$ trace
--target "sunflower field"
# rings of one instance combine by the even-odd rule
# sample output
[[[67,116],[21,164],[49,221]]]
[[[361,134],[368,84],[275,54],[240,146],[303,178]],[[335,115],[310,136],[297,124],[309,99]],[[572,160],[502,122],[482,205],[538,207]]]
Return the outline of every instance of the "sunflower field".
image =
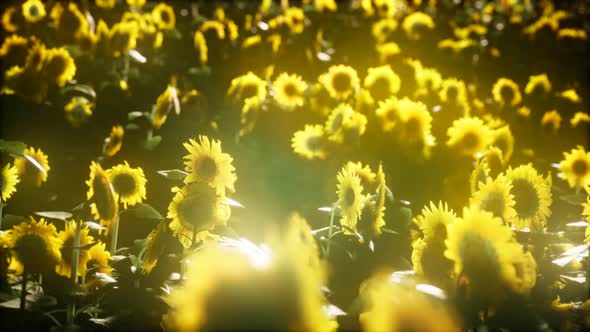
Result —
[[[0,331],[230,331],[571,331],[590,330],[590,226],[590,42],[590,0],[211,0],[189,1],[105,0],[6,0],[1,2],[0,65]]]

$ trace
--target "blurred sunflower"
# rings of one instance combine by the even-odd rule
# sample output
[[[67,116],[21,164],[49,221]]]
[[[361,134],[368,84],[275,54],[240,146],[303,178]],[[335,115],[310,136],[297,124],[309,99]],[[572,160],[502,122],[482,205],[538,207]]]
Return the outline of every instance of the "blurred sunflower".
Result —
[[[35,44],[26,38],[14,34],[5,38],[0,49],[0,58],[2,58],[3,65],[7,68],[14,66],[24,67],[30,47]]]
[[[575,187],[580,188],[585,187],[590,184],[590,152],[586,152],[583,146],[578,146],[569,152],[563,152],[564,158],[560,163],[560,169],[565,179],[571,188]]]
[[[119,125],[112,127],[108,138],[106,138],[103,148],[103,154],[109,157],[113,157],[115,155],[119,152],[121,148],[123,143],[124,131],[123,127]]]
[[[382,233],[381,228],[386,225],[384,218],[386,190],[385,174],[384,174],[382,165],[380,164],[376,175],[377,189],[374,198],[367,202],[362,211],[359,222],[357,224],[357,228],[363,239],[369,239],[369,240],[377,238]]]
[[[64,48],[53,48],[48,50],[45,56],[45,60],[43,66],[43,75],[50,81],[55,82],[59,87],[63,87],[65,83],[73,79],[76,72],[76,66],[74,61],[69,52]]]
[[[26,0],[22,5],[22,13],[26,21],[32,23],[36,23],[42,19],[46,16],[46,12],[44,4],[39,0]]]
[[[393,71],[389,65],[385,65],[383,66],[368,68],[368,73],[364,81],[364,86],[370,93],[372,98],[376,101],[384,100],[397,93],[400,89],[401,81],[398,75]]]
[[[528,228],[533,231],[540,231],[545,228],[546,220],[551,214],[550,206],[552,202],[551,191],[551,178],[549,174],[544,180],[529,163],[528,165],[522,165],[514,169],[510,167],[506,173],[506,177],[512,185],[511,193],[514,197],[515,203],[514,207],[516,214],[507,221],[518,230]]]
[[[492,179],[490,175],[490,169],[487,162],[485,158],[478,159],[472,172],[469,179],[470,193],[473,195],[478,189],[480,183],[486,183],[487,181]]]
[[[380,119],[381,125],[384,131],[393,131],[397,123],[399,123],[400,119],[399,100],[395,97],[392,96],[384,101],[379,102],[376,112],[377,117]]]
[[[575,89],[571,88],[557,93],[558,98],[559,97],[568,100],[573,103],[577,104],[582,102],[581,98]]]
[[[37,187],[40,187],[42,183],[47,181],[47,176],[50,169],[51,169],[48,162],[48,156],[44,154],[42,150],[39,147],[36,151],[34,147],[28,147],[23,153],[24,157],[19,157],[15,159],[14,164],[17,170],[17,174],[20,179],[30,183]]]
[[[313,2],[315,10],[318,12],[334,12],[338,9],[336,0],[314,0]]]
[[[455,78],[448,78],[443,81],[441,85],[441,89],[439,92],[439,96],[442,102],[447,103],[453,105],[462,105],[467,106],[467,90],[464,82]]]
[[[351,170],[347,168],[343,168],[337,175],[338,184],[337,185],[338,204],[340,208],[341,214],[340,224],[348,228],[343,231],[350,234],[350,230],[357,231],[357,222],[361,214],[363,208],[365,204],[366,198],[363,194],[363,188],[360,177]]]
[[[95,0],[95,2],[96,6],[102,8],[107,9],[111,9],[115,7],[116,1],[114,0]]]
[[[88,257],[85,267],[86,273],[91,272],[93,276],[96,273],[104,273],[110,275],[112,270],[112,269],[109,265],[111,258],[111,254],[106,250],[106,246],[104,242],[99,242],[94,245],[87,251]]]
[[[288,243],[292,246],[300,249],[307,258],[308,264],[310,268],[320,270],[322,267],[322,263],[319,254],[319,248],[313,235],[312,230],[306,220],[299,213],[291,213],[287,219],[287,227],[285,236]]]
[[[138,203],[141,203],[146,197],[146,179],[142,168],[131,168],[125,160],[123,164],[117,165],[106,171],[109,181],[112,185],[113,189],[120,201],[126,210],[128,205],[133,206]]]
[[[398,26],[398,22],[394,19],[390,18],[384,18],[380,20],[373,23],[372,30],[372,34],[378,44],[386,42],[389,38],[392,33],[396,30]]]
[[[547,94],[551,92],[551,83],[548,78],[547,74],[540,74],[538,75],[532,75],[530,76],[524,91],[527,95],[536,94]]]
[[[323,126],[321,125],[312,125],[306,124],[304,129],[294,133],[293,138],[291,139],[293,151],[297,154],[309,160],[318,159],[325,159],[326,155],[326,139]]]
[[[22,11],[19,11],[16,6],[12,6],[5,9],[2,15],[2,27],[8,32],[17,32],[24,23],[24,17],[22,17]]]
[[[474,117],[464,117],[454,121],[451,127],[446,131],[449,138],[446,142],[448,146],[458,149],[463,154],[473,156],[479,152],[483,152],[490,142],[492,138],[492,131],[484,123],[480,118]]]
[[[376,49],[378,54],[379,54],[380,62],[382,63],[386,63],[390,62],[390,61],[401,53],[401,50],[399,46],[394,42],[390,42],[382,44],[376,45]]]
[[[325,124],[324,128],[329,140],[338,143],[342,143],[344,140],[344,128],[343,124],[353,117],[354,111],[350,105],[342,103],[332,110]]]
[[[166,240],[168,239],[168,230],[167,221],[163,220],[149,233],[146,239],[146,244],[142,256],[142,271],[145,273],[150,273],[157,263],[158,259],[165,249],[167,244]]]
[[[307,87],[306,83],[302,79],[300,75],[283,73],[278,76],[278,77],[272,84],[272,89],[274,93],[274,97],[278,104],[286,109],[291,110],[297,107],[302,106],[305,100],[304,97],[304,93]]]
[[[109,32],[109,50],[112,56],[119,57],[128,53],[132,49],[136,48],[139,31],[139,27],[137,22],[120,22],[113,25]]]
[[[155,23],[160,30],[171,30],[175,28],[176,20],[175,14],[173,8],[169,5],[160,1],[153,9],[151,13]]]
[[[419,11],[417,11],[410,14],[405,17],[402,23],[402,28],[406,34],[407,38],[412,40],[416,40],[421,38],[424,32],[428,30],[433,30],[435,26],[433,19],[428,15]]]
[[[199,242],[208,240],[210,236],[208,231],[219,225],[225,225],[230,216],[230,208],[225,201],[225,196],[217,191],[207,183],[203,182],[194,182],[184,186],[183,188],[174,187],[172,190],[175,194],[168,207],[167,218],[173,219],[168,226],[174,234],[186,249]]]
[[[590,115],[586,113],[582,112],[576,112],[570,121],[570,125],[573,127],[577,127],[580,123],[590,123]]]
[[[25,69],[32,72],[36,73],[36,74],[42,71],[46,62],[48,52],[44,44],[39,41],[35,39],[31,39],[31,46],[25,60]]]
[[[146,2],[146,0],[126,0],[126,3],[131,7],[138,8],[142,8],[143,6]]]
[[[74,127],[78,127],[83,124],[87,122],[88,119],[93,113],[94,104],[84,97],[80,96],[76,96],[71,98],[69,102],[64,106],[65,116],[68,122]]]
[[[356,162],[348,161],[344,167],[355,174],[361,179],[361,183],[363,187],[368,189],[370,187],[374,187],[377,175],[372,171],[369,165],[364,165],[360,162]]]
[[[207,136],[199,135],[198,142],[192,139],[182,144],[190,154],[184,156],[184,160],[185,170],[190,173],[185,179],[185,183],[198,182],[204,182],[210,185],[218,191],[222,195],[226,192],[226,188],[230,192],[235,192],[234,184],[237,178],[235,173],[235,169],[232,164],[233,158],[228,154],[222,152],[221,146],[221,142],[217,140],[210,140]]]
[[[492,95],[495,102],[501,106],[516,106],[521,102],[522,98],[519,87],[515,82],[510,79],[506,78],[499,78],[494,84],[492,90]]]
[[[80,223],[73,221],[66,222],[64,231],[59,232],[58,236],[60,240],[60,249],[61,259],[59,263],[56,267],[56,273],[62,276],[69,278],[72,273],[72,253],[74,246],[76,228]],[[90,236],[88,227],[81,227],[80,232],[79,243],[78,247],[80,247],[79,254],[78,269],[77,273],[79,277],[86,275],[87,263],[90,258],[90,254],[85,246],[92,244],[94,242],[94,238]]]
[[[86,182],[89,188],[87,194],[87,200],[91,202],[91,212],[94,218],[100,220],[100,225],[106,228],[105,235],[110,234],[112,227],[118,217],[118,206],[117,201],[118,199],[109,180],[109,177],[98,163],[92,161],[90,167],[90,173],[89,178]],[[98,232],[102,234],[103,228]]]
[[[395,133],[400,137],[400,141],[411,144],[421,144],[426,145],[429,143],[433,142],[433,136],[431,135],[432,117],[428,111],[425,104],[421,102],[416,102],[405,97],[398,101],[397,105],[399,117],[398,128],[400,129]]]
[[[457,218],[455,212],[448,207],[447,203],[439,201],[438,206],[431,202],[429,206],[424,206],[420,216],[414,219],[414,221],[418,226],[424,235],[424,239],[427,241],[434,240],[444,240],[447,236],[447,226],[455,222]]]
[[[340,65],[334,65],[329,68],[327,72],[321,75],[318,80],[328,92],[331,97],[338,100],[342,100],[347,98],[351,95],[354,95],[359,88],[359,79],[356,70],[350,66]]]
[[[16,271],[16,274],[46,272],[54,269],[61,259],[60,251],[61,241],[54,225],[46,223],[43,218],[37,221],[31,217],[29,221],[24,221],[19,224],[12,227],[8,234],[8,242],[14,253],[13,258],[10,263],[9,269]]]
[[[505,125],[493,131],[493,139],[490,145],[494,146],[500,149],[502,153],[502,159],[504,163],[508,163],[512,155],[514,148],[514,144],[515,140],[510,129],[509,125]]]
[[[178,91],[173,84],[167,86],[163,93],[158,96],[156,103],[152,111],[151,117],[153,125],[155,129],[159,129],[165,122],[170,111],[174,109],[175,113],[178,114],[180,113],[180,104],[178,95]]]
[[[483,154],[482,159],[485,159],[489,168],[489,173],[492,178],[494,178],[504,171],[507,164],[508,164],[504,159],[502,151],[496,146],[492,146],[487,148]]]
[[[18,170],[16,166],[12,166],[8,162],[2,169],[0,173],[0,204],[7,201],[16,190],[16,186],[20,181],[18,174]]]
[[[511,184],[502,174],[492,181],[491,178],[484,183],[480,182],[478,186],[478,190],[474,192],[470,200],[470,206],[473,206],[481,210],[491,212],[496,217],[507,220],[515,216],[516,212],[514,208],[515,204],[514,197],[510,192],[512,188]]]
[[[553,110],[544,113],[543,116],[541,120],[541,124],[543,128],[553,133],[555,133],[559,130],[561,126],[562,118],[560,114],[557,110]]]
[[[304,12],[301,8],[295,7],[290,7],[284,11],[284,21],[291,32],[295,34],[300,34],[303,32],[305,25],[305,16]]]
[[[89,27],[89,23],[84,15],[76,3],[72,2],[66,3],[68,5],[57,2],[52,8],[50,12],[50,16],[57,31],[59,36],[69,41],[74,41],[76,37],[90,30]]]
[[[426,68],[421,65],[417,65],[415,68],[415,72],[414,74],[415,78],[418,88],[415,93],[415,96],[419,97],[428,95],[432,93],[434,94],[438,94],[443,82],[442,76],[439,71],[433,68]]]
[[[266,81],[260,78],[255,74],[249,71],[247,74],[232,79],[230,86],[228,89],[227,94],[232,96],[236,100],[245,100],[252,97],[256,97],[260,100],[264,100],[267,94],[266,85]]]
[[[255,127],[259,114],[262,109],[262,101],[257,97],[250,97],[245,100],[241,110],[240,117],[240,128],[239,135],[243,136],[252,132]]]

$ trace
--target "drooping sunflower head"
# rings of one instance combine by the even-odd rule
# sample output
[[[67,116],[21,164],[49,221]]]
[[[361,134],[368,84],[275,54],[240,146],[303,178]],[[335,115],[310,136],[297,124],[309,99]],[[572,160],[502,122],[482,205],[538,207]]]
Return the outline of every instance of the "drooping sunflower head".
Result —
[[[462,154],[474,156],[479,152],[483,152],[488,145],[491,138],[492,132],[484,123],[480,118],[474,117],[464,117],[454,121],[451,127],[446,131],[449,138],[446,145],[459,150]]]
[[[302,106],[305,100],[304,95],[307,85],[299,75],[283,73],[278,76],[278,78],[273,82],[272,87],[275,99],[278,104],[288,110],[292,110],[296,107]]]
[[[47,272],[54,269],[61,259],[59,248],[62,241],[58,238],[56,229],[54,225],[46,223],[44,219],[37,221],[31,217],[31,221],[24,221],[18,225],[13,226],[8,235],[9,244],[13,251],[13,258],[8,269],[16,270],[16,274],[40,272]]]
[[[209,238],[207,231],[212,229],[218,225],[225,225],[230,216],[230,207],[225,201],[225,196],[217,191],[206,182],[193,182],[181,188],[174,187],[172,190],[175,194],[171,202],[168,207],[168,212],[167,217],[173,220],[169,224],[170,229],[182,244],[187,248],[193,246],[196,242],[200,242]]]
[[[443,82],[442,76],[439,71],[433,68],[428,68],[421,65],[416,65],[414,74],[418,89],[416,92],[416,96],[420,96],[427,95],[431,93],[438,94],[440,89]]]
[[[146,197],[146,179],[142,169],[140,168],[131,168],[125,160],[124,164],[117,165],[106,171],[109,181],[112,185],[114,190],[123,205],[126,209],[128,205],[133,206],[138,203],[141,203]]]
[[[514,143],[515,141],[511,131],[509,125],[505,125],[493,131],[493,141],[489,144],[495,146],[501,150],[502,154],[502,159],[504,163],[508,163],[512,155],[514,148]]]
[[[448,78],[443,81],[441,87],[439,94],[439,96],[442,102],[454,105],[467,105],[467,90],[464,82],[455,78]]]
[[[245,100],[252,97],[258,97],[260,101],[265,99],[267,94],[266,86],[266,82],[255,74],[249,71],[247,74],[232,79],[230,86],[228,89],[227,94],[232,96],[236,100]]]
[[[582,123],[590,123],[590,115],[586,113],[582,112],[576,112],[570,121],[571,126],[575,128],[576,127]]]
[[[94,104],[84,97],[80,96],[76,96],[71,98],[69,102],[64,106],[65,116],[68,122],[74,127],[78,127],[83,124],[87,122],[89,117],[92,116],[93,112]]]
[[[327,153],[326,148],[327,143],[323,125],[305,125],[305,129],[295,132],[291,141],[291,145],[294,152],[302,157],[310,160],[315,159],[325,159]]]
[[[472,195],[477,191],[479,187],[479,183],[485,183],[491,178],[490,173],[490,168],[486,159],[485,158],[481,158],[477,160],[469,178],[469,188]]]
[[[14,163],[17,170],[17,175],[25,182],[27,182],[37,187],[40,187],[42,183],[46,182],[49,170],[51,169],[48,162],[48,156],[44,154],[42,150],[39,147],[36,151],[34,147],[28,147],[23,153],[23,157],[16,158]]]
[[[175,15],[174,10],[171,6],[165,3],[161,2],[156,5],[153,9],[151,13],[155,23],[160,30],[170,30],[174,29],[176,23],[176,19]]]
[[[397,98],[392,96],[384,101],[379,102],[376,112],[377,117],[380,119],[381,125],[384,131],[391,131],[395,128],[396,124],[400,122],[400,118],[399,101]]]
[[[482,159],[485,159],[489,168],[489,175],[494,178],[504,171],[507,164],[504,159],[502,152],[497,146],[492,146],[487,148],[483,155]]]
[[[470,200],[470,205],[475,207],[481,210],[491,212],[496,217],[507,220],[513,217],[517,213],[514,209],[515,202],[514,197],[510,192],[512,188],[511,184],[506,180],[505,176],[501,175],[492,181],[489,178],[486,183],[479,183],[477,191],[472,196]]]
[[[167,117],[171,110],[174,109],[175,113],[178,114],[180,113],[180,103],[178,95],[178,89],[173,85],[168,85],[166,89],[159,95],[157,99],[151,115],[153,125],[155,129],[159,129],[163,125],[167,119]]]
[[[65,83],[73,79],[76,72],[76,66],[74,60],[65,48],[54,48],[49,50],[48,49],[43,67],[43,74],[49,81],[54,83],[61,87],[65,85]]]
[[[38,22],[46,16],[46,12],[44,4],[39,0],[28,0],[22,4],[22,13],[26,21],[32,23]]]
[[[568,183],[571,188],[576,187],[580,188],[588,186],[590,183],[590,152],[586,152],[583,146],[578,146],[569,152],[563,152],[564,158],[560,163],[560,169],[564,178]]]
[[[356,93],[359,88],[359,79],[356,70],[349,66],[341,65],[330,66],[327,73],[320,75],[319,81],[329,93],[332,98],[339,100],[343,100]]]
[[[351,171],[359,177],[364,188],[371,188],[375,186],[376,179],[377,175],[373,172],[368,164],[363,166],[362,162],[354,162],[350,161],[343,167]]]
[[[383,66],[368,68],[368,73],[364,81],[364,86],[370,93],[372,98],[376,101],[386,100],[386,99],[400,91],[401,81],[399,77],[388,64]]]
[[[119,152],[121,148],[123,143],[124,131],[123,127],[121,125],[117,125],[112,127],[108,138],[106,138],[103,148],[103,154],[109,157],[113,157],[115,155]]]
[[[353,116],[354,112],[353,108],[348,104],[342,103],[332,110],[328,118],[324,127],[326,133],[327,133],[329,140],[339,143],[342,143],[344,139],[344,123],[348,121]]]
[[[408,39],[415,40],[420,39],[425,31],[434,29],[435,25],[432,17],[422,12],[418,11],[412,13],[405,17],[402,24],[402,28],[406,34]]]
[[[149,233],[146,239],[146,245],[142,257],[142,271],[145,273],[150,273],[155,266],[160,256],[164,251],[167,245],[167,241],[169,238],[169,231],[167,223],[164,219]]]
[[[357,229],[364,239],[373,239],[378,237],[381,233],[381,228],[386,225],[384,218],[386,192],[387,188],[386,187],[385,176],[382,165],[380,163],[376,176],[377,188],[373,199],[367,202],[364,207],[359,221],[357,224]]]
[[[91,211],[94,218],[100,220],[100,224],[104,227],[106,227],[106,236],[110,233],[115,221],[118,216],[118,210],[117,197],[112,185],[107,174],[98,163],[92,161],[90,167],[90,173],[89,178],[86,182],[89,188],[87,194],[87,198],[91,203]]]
[[[549,174],[545,180],[537,172],[529,163],[528,165],[522,165],[514,169],[509,168],[505,176],[512,186],[511,192],[514,197],[515,203],[514,207],[516,214],[508,220],[517,230],[521,230],[525,228],[535,231],[542,231],[545,227],[546,221],[551,213],[550,206],[552,202],[551,189],[551,179]]]
[[[295,7],[289,7],[284,14],[284,20],[288,27],[291,32],[295,34],[299,34],[303,32],[305,25],[305,16],[304,12],[301,8]]]
[[[232,164],[233,158],[228,154],[222,152],[220,140],[210,140],[207,136],[199,135],[198,142],[192,139],[182,145],[190,152],[184,158],[185,170],[190,173],[185,179],[185,183],[198,182],[204,182],[216,189],[220,193],[224,194],[226,190],[233,192],[235,191],[234,184],[237,178],[235,173],[235,169]]]
[[[72,252],[75,245],[75,236],[76,228],[80,226],[81,222],[79,223],[75,221],[65,222],[65,229],[59,232],[58,236],[60,240],[60,245],[59,250],[61,255],[61,259],[59,263],[56,267],[56,273],[65,277],[70,277],[72,273]],[[88,227],[82,227],[80,230],[79,244],[77,245],[82,248],[79,250],[78,276],[84,276],[87,268],[87,263],[90,258],[90,254],[86,245],[90,245],[94,242],[94,238],[90,236]]]
[[[341,217],[340,224],[348,228],[345,232],[350,233],[350,230],[357,231],[357,222],[359,218],[366,201],[366,197],[363,193],[363,188],[360,177],[354,173],[354,171],[345,167],[338,173],[337,178],[338,183],[337,186],[338,204],[340,208]]]
[[[519,87],[513,80],[506,78],[500,78],[494,83],[492,90],[492,94],[494,101],[502,107],[507,106],[516,106],[521,102],[522,98]]]
[[[541,124],[543,128],[553,133],[557,133],[561,126],[562,118],[560,114],[557,110],[553,110],[544,113],[542,118],[541,120]]]
[[[110,51],[114,57],[118,57],[126,54],[132,49],[136,47],[138,35],[139,35],[139,27],[137,22],[120,22],[113,25],[109,32],[109,45]]]
[[[17,174],[18,172],[16,166],[13,166],[8,163],[2,169],[0,173],[0,204],[7,201],[16,190],[16,185],[20,180]]]
[[[24,66],[30,47],[34,44],[26,38],[14,34],[5,38],[0,49],[0,58],[2,58],[2,65],[7,68],[14,66]]]
[[[96,272],[97,273],[104,273],[110,275],[112,270],[109,264],[110,263],[111,255],[106,249],[105,243],[99,241],[99,242],[88,249],[88,260],[86,261],[85,268],[86,273],[90,276],[94,276]]]
[[[38,73],[42,71],[44,67],[48,56],[48,52],[44,44],[36,39],[31,39],[31,45],[28,52],[26,56],[25,65],[25,70],[36,73]]]

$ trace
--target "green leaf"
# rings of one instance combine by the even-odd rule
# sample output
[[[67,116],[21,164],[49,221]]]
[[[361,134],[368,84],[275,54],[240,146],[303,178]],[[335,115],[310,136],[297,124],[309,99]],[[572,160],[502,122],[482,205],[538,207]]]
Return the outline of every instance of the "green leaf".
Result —
[[[71,218],[72,214],[68,212],[62,211],[45,211],[43,212],[35,212],[36,215],[47,218],[61,220],[66,221],[66,220]]]
[[[203,66],[199,68],[197,67],[193,67],[189,68],[188,73],[190,75],[205,77],[210,75],[211,74],[211,70],[210,67],[206,66]]]
[[[65,87],[61,89],[61,94],[64,95],[71,93],[82,94],[91,99],[96,99],[96,92],[91,86],[83,84],[73,84],[75,85],[70,85]]]
[[[24,151],[27,147],[28,146],[24,143],[19,141],[8,141],[1,139],[0,140],[0,151],[17,156],[22,156]]]
[[[145,148],[149,150],[152,150],[156,148],[160,143],[162,141],[162,137],[160,136],[154,136],[148,139],[147,139],[144,145]]]
[[[148,204],[144,203],[138,203],[133,207],[123,211],[122,213],[130,213],[135,217],[141,219],[148,219],[163,220],[164,218],[158,211]]]
[[[145,113],[143,112],[136,111],[132,112],[129,112],[128,115],[128,120],[132,121],[145,115]]]
[[[188,174],[187,172],[177,169],[174,169],[170,170],[160,170],[156,172],[161,175],[170,180],[177,181],[183,181],[184,179]]]
[[[406,224],[410,224],[412,219],[413,214],[411,209],[407,207],[401,207],[400,210],[400,212]]]
[[[135,130],[139,129],[139,126],[137,124],[133,123],[130,123],[126,125],[125,129],[128,130]]]

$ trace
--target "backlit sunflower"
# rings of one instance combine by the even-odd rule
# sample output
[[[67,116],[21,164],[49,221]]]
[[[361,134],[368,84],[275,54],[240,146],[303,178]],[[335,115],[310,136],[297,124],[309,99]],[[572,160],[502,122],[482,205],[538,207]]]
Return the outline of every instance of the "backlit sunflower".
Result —
[[[2,27],[8,32],[17,32],[24,23],[24,19],[22,16],[22,12],[18,10],[17,6],[13,6],[5,9],[2,15]]]
[[[404,97],[403,99],[399,100],[397,104],[399,119],[396,132],[401,142],[412,144],[421,144],[425,145],[433,141],[431,133],[432,121],[432,117],[428,111],[425,104],[421,102],[416,102]]]
[[[415,67],[415,71],[414,75],[418,88],[414,95],[418,97],[432,94],[438,94],[443,82],[442,76],[439,71],[433,68],[425,68],[420,65]]]
[[[117,125],[112,127],[108,138],[106,138],[103,148],[103,152],[105,156],[112,157],[119,152],[121,148],[123,143],[124,131],[123,126]]]
[[[368,73],[364,81],[364,86],[370,93],[372,98],[376,101],[384,100],[397,93],[400,89],[401,81],[398,75],[393,71],[389,65],[385,65],[383,66],[368,68]]]
[[[388,132],[393,130],[400,120],[399,100],[395,97],[391,97],[383,101],[379,102],[376,112],[377,117],[380,119],[381,125],[384,131]]]
[[[501,106],[516,106],[521,102],[522,98],[519,87],[515,82],[510,79],[506,78],[499,78],[494,84],[492,90],[492,95],[495,102]]]
[[[507,220],[515,216],[516,212],[514,208],[515,203],[514,196],[510,193],[512,186],[510,182],[506,180],[505,176],[501,175],[494,180],[488,179],[486,183],[479,182],[478,191],[474,192],[470,200],[470,205],[475,207],[481,210],[491,212],[496,217]]]
[[[206,182],[195,182],[184,186],[183,188],[174,187],[172,190],[175,194],[173,199],[168,206],[167,218],[173,219],[169,224],[169,228],[186,249],[199,242],[204,241],[210,238],[208,231],[213,229],[216,225],[225,225],[230,216],[230,208],[225,201],[225,196],[219,193]]]
[[[485,183],[491,178],[490,173],[490,169],[487,162],[486,158],[479,158],[470,176],[469,183],[470,189],[470,193],[473,194],[477,191],[480,183]]]
[[[449,147],[457,149],[463,154],[473,156],[479,152],[483,152],[490,142],[493,132],[484,123],[480,118],[474,117],[464,117],[454,121],[451,127],[446,131],[449,138],[446,143]]]
[[[252,72],[248,72],[247,74],[232,79],[230,86],[228,89],[227,94],[232,96],[236,100],[245,100],[252,97],[258,97],[260,101],[265,99],[267,94],[266,85],[266,81],[262,79]]]
[[[306,83],[302,79],[300,75],[283,73],[273,82],[272,87],[274,94],[274,98],[279,105],[289,110],[291,110],[304,104],[304,93],[307,87]]]
[[[490,173],[489,173],[492,178],[494,178],[505,170],[506,165],[509,164],[502,158],[504,158],[501,150],[495,146],[492,146],[487,148],[483,155],[482,159],[485,159],[489,168]]]
[[[586,152],[583,146],[578,146],[569,152],[563,152],[564,158],[560,163],[560,169],[565,179],[571,188],[576,187],[580,188],[585,187],[590,183],[590,152]]]
[[[356,162],[348,161],[344,167],[355,174],[361,179],[361,183],[364,188],[374,187],[377,175],[372,171],[369,165],[364,165],[360,162]]]
[[[146,197],[146,179],[142,169],[140,167],[136,168],[131,168],[125,160],[124,164],[117,165],[106,171],[109,181],[123,206],[126,209],[128,205],[133,206],[138,203],[141,203]]]
[[[18,172],[16,166],[11,166],[9,163],[5,165],[0,173],[0,204],[7,201],[16,190],[16,185],[20,180],[17,174]]]
[[[557,110],[553,110],[544,113],[543,116],[541,120],[541,124],[543,128],[552,132],[552,133],[556,133],[560,128],[561,126],[562,118],[560,114]]]
[[[64,106],[65,116],[67,120],[73,127],[77,127],[87,122],[88,118],[92,116],[94,104],[84,97],[76,96],[71,98],[69,102]]]
[[[47,181],[47,176],[50,169],[48,161],[48,156],[44,154],[42,150],[39,147],[36,151],[34,147],[29,147],[23,152],[24,156],[16,158],[14,164],[17,170],[17,174],[21,180],[28,182],[39,188],[42,183]]]
[[[514,148],[514,143],[515,141],[509,126],[505,125],[493,131],[493,139],[490,145],[494,146],[500,149],[502,153],[502,159],[504,163],[508,163],[512,155]]]
[[[363,239],[368,239],[370,240],[378,237],[382,233],[381,228],[386,225],[384,218],[386,192],[387,188],[386,187],[385,176],[382,165],[380,164],[376,175],[377,187],[374,198],[367,202],[364,207],[358,223],[357,224],[357,228]]]
[[[65,277],[70,277],[72,273],[72,253],[74,245],[76,228],[80,224],[75,221],[65,222],[65,230],[58,233],[58,236],[60,240],[60,249],[61,259],[59,263],[56,267],[56,273]],[[87,263],[90,258],[88,251],[88,248],[81,248],[79,251],[78,272],[77,270],[78,276],[84,276],[87,268]],[[82,227],[80,230],[79,247],[83,247],[94,242],[94,238],[90,236],[88,227]]]
[[[255,127],[257,121],[260,113],[262,109],[262,101],[257,97],[251,97],[245,100],[241,110],[240,117],[240,128],[239,135],[243,136],[252,132]]]
[[[89,178],[86,182],[89,188],[87,194],[87,200],[91,202],[91,212],[94,218],[100,220],[100,225],[106,228],[105,235],[110,234],[112,226],[113,226],[118,216],[118,210],[117,197],[106,173],[98,163],[92,161],[90,167],[90,173]],[[99,233],[103,232],[102,228]]]
[[[5,38],[0,49],[0,58],[2,58],[3,65],[7,68],[14,66],[18,66],[22,67],[25,63],[31,42],[26,38],[16,35],[11,35]]]
[[[467,90],[464,82],[455,78],[448,78],[443,81],[439,92],[439,96],[442,102],[447,103],[453,105],[467,105]]]
[[[139,27],[137,22],[120,22],[113,25],[109,32],[109,50],[112,56],[117,57],[127,54],[130,50],[135,48],[137,44],[137,40],[139,32]]]
[[[535,231],[540,231],[545,228],[546,220],[551,214],[550,206],[552,202],[551,189],[551,178],[549,174],[546,179],[542,178],[530,164],[528,165],[522,165],[514,169],[509,168],[506,173],[506,177],[512,185],[511,193],[513,194],[515,202],[515,207],[516,214],[507,221],[518,230],[526,228]]]
[[[304,11],[300,8],[296,7],[289,7],[284,13],[284,21],[291,32],[295,34],[300,34],[303,32],[305,25],[305,15]]]
[[[92,246],[87,252],[88,256],[88,260],[86,262],[85,268],[87,272],[85,273],[90,273],[90,275],[94,275],[96,273],[104,273],[110,275],[112,270],[112,268],[108,265],[111,259],[111,255],[106,249],[105,243],[99,242]]]
[[[350,105],[344,103],[339,105],[333,109],[328,118],[324,127],[325,131],[328,136],[329,140],[339,143],[342,143],[344,140],[344,123],[348,121],[353,117],[354,111]]]
[[[156,5],[153,9],[151,13],[155,23],[160,30],[170,30],[174,29],[176,22],[175,14],[173,8],[167,4],[161,2]]]
[[[424,235],[425,241],[437,240],[443,241],[447,236],[447,226],[455,222],[457,218],[455,212],[448,207],[447,203],[439,202],[437,206],[431,201],[429,206],[424,206],[420,216],[414,219],[414,221],[418,226]]]
[[[568,100],[573,103],[577,104],[582,102],[581,98],[575,89],[571,88],[557,93],[558,98],[559,97]]]
[[[47,50],[43,66],[43,75],[50,81],[54,82],[60,87],[64,86],[66,82],[70,81],[74,78],[76,71],[76,66],[74,61],[69,52],[64,48],[55,48]]]
[[[530,76],[524,91],[527,95],[540,93],[547,94],[551,92],[552,85],[548,78],[547,74],[540,74],[538,75],[532,75]]]
[[[380,59],[380,63],[387,63],[389,62],[401,53],[401,50],[399,46],[394,42],[387,42],[389,43],[379,44],[381,45],[376,45],[376,49]]]
[[[340,65],[330,66],[327,73],[320,75],[319,81],[324,87],[332,98],[340,100],[347,99],[350,95],[354,95],[359,88],[359,79],[356,70],[350,66]]]
[[[572,118],[570,120],[570,124],[572,127],[576,127],[581,123],[590,123],[590,115],[586,113],[582,112],[576,112]]]
[[[226,192],[226,188],[230,192],[235,192],[234,184],[237,178],[235,173],[235,169],[232,164],[233,158],[228,154],[222,152],[220,140],[210,140],[207,136],[199,135],[198,142],[193,139],[189,139],[189,142],[182,143],[189,153],[184,159],[185,170],[190,173],[185,179],[185,183],[198,182],[205,182],[217,190],[222,195]]]
[[[338,182],[337,187],[338,203],[341,215],[340,224],[354,231],[357,231],[357,222],[360,216],[365,203],[366,197],[363,193],[363,188],[360,177],[351,170],[347,168],[344,168],[338,173],[337,178]],[[350,231],[345,229],[345,233],[350,233]]]
[[[397,29],[398,25],[397,20],[390,18],[385,18],[375,22],[372,27],[372,34],[375,39],[378,43],[383,43],[387,41],[392,33]]]
[[[155,129],[159,129],[165,122],[170,111],[174,109],[175,113],[178,114],[180,113],[180,104],[178,94],[178,90],[173,84],[167,86],[163,93],[159,95],[154,106],[151,114],[152,124]]]
[[[146,239],[146,243],[145,248],[142,255],[142,270],[146,273],[150,273],[155,266],[159,257],[164,251],[166,247],[167,243],[168,235],[169,231],[168,230],[167,221],[163,220],[149,233]]]
[[[44,4],[39,0],[28,0],[22,4],[22,13],[26,21],[32,23],[38,22],[46,16],[46,12]]]
[[[402,28],[406,34],[407,38],[412,40],[416,40],[421,38],[424,31],[434,29],[435,25],[433,19],[428,15],[422,12],[417,11],[412,13],[405,17],[402,23]]]
[[[16,274],[29,273],[47,272],[54,269],[61,259],[61,255],[59,249],[61,245],[61,241],[54,225],[46,223],[44,219],[37,221],[31,217],[29,221],[24,221],[19,224],[14,226],[8,233],[8,243],[13,252],[13,258],[10,263],[9,269],[16,271]]]
[[[291,145],[294,152],[302,157],[310,160],[317,159],[325,159],[326,155],[326,139],[323,126],[321,125],[305,125],[305,129],[295,132],[291,141]]]

